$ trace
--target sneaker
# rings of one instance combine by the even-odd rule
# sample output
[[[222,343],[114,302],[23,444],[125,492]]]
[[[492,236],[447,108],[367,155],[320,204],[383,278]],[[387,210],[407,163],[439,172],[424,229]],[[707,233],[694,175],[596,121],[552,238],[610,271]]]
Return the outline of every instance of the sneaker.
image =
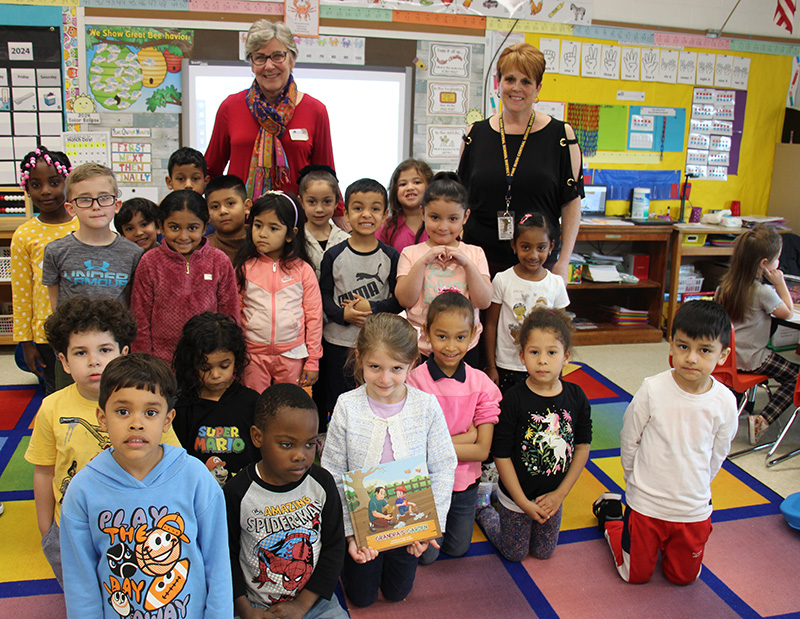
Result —
[[[598,520],[598,531],[604,532],[604,526],[607,521],[623,520],[622,498],[622,494],[608,492],[602,494],[594,503],[592,509],[593,513]]]
[[[0,503],[0,515],[2,515],[4,511],[4,507],[3,503]]]
[[[748,436],[750,445],[754,446],[758,445],[760,438],[769,427],[769,423],[760,415],[748,415]]]

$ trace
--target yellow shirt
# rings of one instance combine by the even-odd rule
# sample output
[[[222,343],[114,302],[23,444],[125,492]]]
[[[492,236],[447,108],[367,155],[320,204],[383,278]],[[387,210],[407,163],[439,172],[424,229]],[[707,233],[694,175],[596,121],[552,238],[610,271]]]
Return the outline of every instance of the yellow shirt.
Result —
[[[43,324],[51,312],[50,301],[47,289],[42,283],[42,263],[46,245],[52,241],[61,238],[78,229],[78,218],[62,224],[45,224],[35,217],[17,228],[11,240],[11,270],[14,320],[13,337],[15,341],[34,341],[38,343],[46,343]]]
[[[44,398],[34,421],[33,433],[25,455],[26,460],[35,465],[54,466],[53,492],[56,500],[55,513],[55,522],[60,525],[61,504],[68,485],[74,475],[99,453],[110,446],[108,435],[99,428],[96,416],[98,405],[97,401],[89,400],[80,395],[76,385],[72,384]],[[163,443],[181,447],[172,427],[164,437]]]

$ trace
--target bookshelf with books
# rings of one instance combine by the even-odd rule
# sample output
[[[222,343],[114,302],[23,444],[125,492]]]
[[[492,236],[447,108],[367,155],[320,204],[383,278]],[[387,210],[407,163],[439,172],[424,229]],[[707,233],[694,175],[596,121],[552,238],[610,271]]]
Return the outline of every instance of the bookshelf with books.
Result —
[[[569,310],[578,316],[574,338],[575,346],[620,343],[658,342],[662,339],[661,318],[671,231],[671,226],[589,225],[582,223],[577,238],[579,246],[586,246],[601,253],[623,255],[629,253],[649,255],[649,267],[648,276],[634,284],[618,282],[599,282],[583,281],[579,284],[571,283],[567,286],[570,302]],[[602,306],[629,310],[635,313],[616,319],[612,313],[603,310]]]

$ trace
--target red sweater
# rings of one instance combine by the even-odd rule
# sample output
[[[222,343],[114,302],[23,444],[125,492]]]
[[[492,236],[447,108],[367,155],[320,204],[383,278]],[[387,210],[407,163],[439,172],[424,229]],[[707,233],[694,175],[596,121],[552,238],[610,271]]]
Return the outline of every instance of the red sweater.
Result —
[[[212,178],[223,174],[226,164],[230,163],[228,174],[235,174],[247,183],[254,142],[259,132],[259,125],[246,105],[246,90],[226,97],[218,110],[212,135],[205,156],[208,167],[208,173]],[[335,169],[328,114],[325,105],[308,94],[304,94],[293,115],[286,132],[281,139],[290,166],[290,181],[279,188],[296,194],[298,189],[296,181],[299,170],[310,164],[325,164]]]
[[[216,312],[229,315],[239,324],[240,308],[234,271],[231,262],[224,252],[209,246],[205,240],[191,255],[188,261],[165,242],[142,257],[135,272],[130,306],[138,323],[138,335],[132,346],[132,351],[149,353],[170,364],[184,325],[192,317],[206,311]]]

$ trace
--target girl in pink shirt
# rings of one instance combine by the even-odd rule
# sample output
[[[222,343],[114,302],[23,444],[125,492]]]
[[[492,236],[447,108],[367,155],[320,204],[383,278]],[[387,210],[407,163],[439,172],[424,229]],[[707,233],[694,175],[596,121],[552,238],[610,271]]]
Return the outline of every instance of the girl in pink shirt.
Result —
[[[442,407],[458,460],[450,506],[446,519],[445,535],[439,541],[441,551],[450,556],[462,556],[470,547],[475,516],[481,464],[488,456],[493,437],[494,425],[499,419],[500,390],[486,374],[466,364],[464,358],[475,332],[474,309],[469,300],[460,293],[448,291],[437,296],[429,305],[425,330],[432,347],[432,353],[425,362],[409,373],[407,383],[435,396]],[[431,544],[420,557],[420,564],[429,564],[437,558],[440,550]]]
[[[388,218],[378,231],[377,238],[401,252],[406,247],[428,239],[424,231],[421,206],[424,193],[433,178],[433,173],[426,161],[414,159],[406,159],[398,165],[392,175],[389,188],[389,206],[390,214]]]
[[[475,307],[476,332],[469,345],[470,351],[476,347],[482,327],[479,321],[478,310],[489,308],[493,292],[486,258],[482,248],[461,242],[460,237],[470,212],[467,206],[467,193],[454,172],[441,172],[436,175],[423,196],[422,208],[425,230],[429,237],[427,241],[406,248],[402,251],[398,265],[395,295],[399,303],[407,309],[407,318],[420,332],[419,346],[421,354],[428,355],[431,351],[430,343],[423,329],[429,304],[445,288],[456,289],[469,299]],[[477,350],[467,355],[467,362],[477,367]]]
[[[306,252],[303,212],[292,198],[282,192],[270,190],[253,203],[245,244],[236,259],[236,270],[241,302],[241,322],[251,362],[244,372],[242,384],[261,393],[274,383],[294,383],[307,388],[317,382],[321,349],[323,318],[321,295],[315,272]]]

